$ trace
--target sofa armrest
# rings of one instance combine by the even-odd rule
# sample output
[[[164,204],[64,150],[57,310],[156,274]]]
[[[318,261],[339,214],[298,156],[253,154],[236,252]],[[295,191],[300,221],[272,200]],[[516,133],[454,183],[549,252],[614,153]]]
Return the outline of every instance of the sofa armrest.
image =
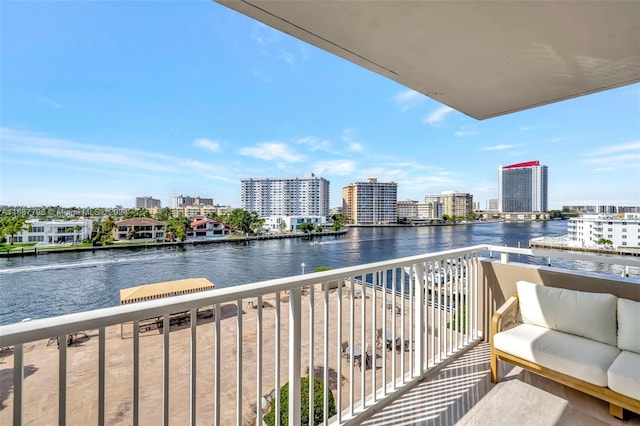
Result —
[[[518,313],[519,311],[518,296],[512,296],[493,314],[491,328],[491,336],[515,326],[518,322]]]

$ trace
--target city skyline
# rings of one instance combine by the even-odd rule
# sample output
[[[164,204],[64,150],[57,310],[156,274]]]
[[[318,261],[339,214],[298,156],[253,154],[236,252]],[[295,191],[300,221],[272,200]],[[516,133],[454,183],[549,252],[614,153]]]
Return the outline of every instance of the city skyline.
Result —
[[[130,206],[137,196],[151,195],[167,206],[176,194],[207,194],[216,204],[240,206],[240,179],[250,177],[293,177],[312,172],[331,181],[330,207],[342,205],[341,189],[352,182],[365,182],[369,178],[398,183],[398,200],[422,200],[426,195],[448,191],[469,192],[480,205],[498,196],[497,168],[501,165],[537,160],[549,167],[549,210],[579,204],[640,205],[640,83],[479,122],[405,87],[270,28],[209,1],[181,2],[3,3],[0,58],[1,103],[0,164],[0,205]]]

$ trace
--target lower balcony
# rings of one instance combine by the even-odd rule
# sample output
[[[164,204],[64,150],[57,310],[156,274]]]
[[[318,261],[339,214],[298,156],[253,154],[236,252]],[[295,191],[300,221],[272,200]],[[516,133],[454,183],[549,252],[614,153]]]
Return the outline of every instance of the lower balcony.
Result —
[[[296,425],[308,418],[330,424],[575,424],[619,424],[608,413],[608,404],[501,362],[501,382],[494,386],[489,379],[489,335],[491,315],[515,290],[516,280],[589,291],[607,290],[630,299],[640,300],[638,277],[628,277],[630,268],[640,267],[639,259],[544,252],[488,246],[476,246],[460,249],[167,298],[0,327],[0,424],[235,424],[259,424],[273,417],[273,424],[285,424],[284,418],[267,414],[287,412],[286,422]],[[612,264],[609,275],[587,272],[590,260]],[[557,268],[554,256],[573,257],[580,271]],[[640,424],[640,416],[631,412],[625,424]],[[541,265],[513,261],[533,259],[537,255],[544,260]],[[316,403],[301,395],[312,393],[316,382]],[[278,390],[288,382],[288,393],[278,399]]]

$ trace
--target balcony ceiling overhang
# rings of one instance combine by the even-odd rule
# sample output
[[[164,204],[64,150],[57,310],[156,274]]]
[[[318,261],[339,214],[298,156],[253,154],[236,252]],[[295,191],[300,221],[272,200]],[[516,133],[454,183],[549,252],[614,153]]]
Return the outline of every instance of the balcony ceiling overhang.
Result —
[[[489,118],[640,81],[640,1],[634,1],[410,1],[216,0],[232,9],[395,81],[477,119]]]

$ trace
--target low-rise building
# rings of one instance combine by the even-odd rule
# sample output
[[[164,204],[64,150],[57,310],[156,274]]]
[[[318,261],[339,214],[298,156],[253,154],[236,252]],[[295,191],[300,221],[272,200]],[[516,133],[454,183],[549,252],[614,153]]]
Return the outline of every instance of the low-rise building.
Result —
[[[192,234],[195,237],[221,237],[229,234],[229,229],[225,227],[223,223],[213,219],[203,216],[197,216],[191,224]]]
[[[86,239],[90,239],[93,228],[93,221],[90,219],[43,221],[34,219],[26,221],[25,228],[19,233],[14,236],[13,243],[31,242],[49,244],[72,243],[79,243]]]
[[[605,241],[610,242],[614,248],[640,248],[640,214],[636,213],[627,213],[621,216],[601,215],[585,215],[581,217],[573,218],[569,218],[568,231],[567,237],[578,246],[583,247],[592,247],[601,245]]]
[[[269,232],[290,231],[299,230],[302,223],[305,222],[312,223],[315,227],[319,225],[321,226],[325,226],[327,222],[326,216],[271,216],[264,218],[263,228]]]
[[[125,240],[148,239],[156,240],[165,238],[165,233],[166,223],[150,218],[136,217],[117,222],[112,232],[115,240]]]

